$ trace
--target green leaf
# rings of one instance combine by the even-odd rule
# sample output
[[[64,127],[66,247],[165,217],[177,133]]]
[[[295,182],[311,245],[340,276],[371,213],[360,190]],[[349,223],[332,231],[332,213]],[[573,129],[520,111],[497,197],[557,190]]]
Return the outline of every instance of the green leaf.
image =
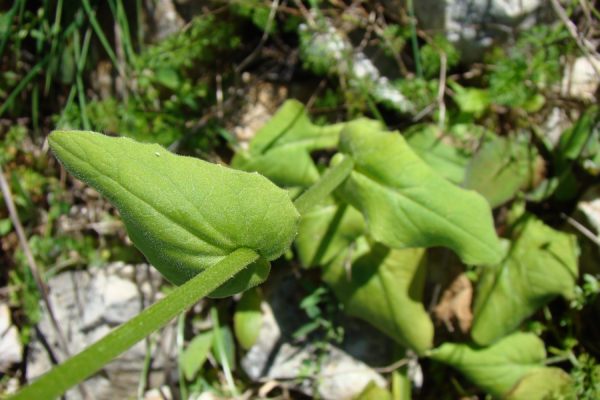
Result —
[[[494,140],[485,143],[471,160],[467,168],[464,184],[464,188],[475,190],[486,198],[493,208],[498,206],[512,199],[522,189],[532,186],[536,175],[537,163],[537,151],[523,138],[508,140],[497,136]]]
[[[246,350],[252,347],[258,338],[262,322],[262,314],[261,310],[262,296],[258,288],[253,288],[243,293],[242,297],[237,304],[236,310],[233,317],[234,321],[234,329],[235,335],[242,348]]]
[[[465,263],[472,264],[486,263],[493,264],[501,259],[501,249],[495,232],[491,211],[485,199],[475,192],[461,189],[436,173],[415,154],[399,134],[384,132],[360,121],[347,124],[340,137],[340,151],[351,156],[355,164],[354,170],[338,191],[343,198],[363,213],[369,230],[374,239],[394,248],[445,246],[455,251]]]
[[[12,223],[10,219],[8,218],[3,218],[5,219],[0,219],[0,236],[3,236],[7,234],[12,231]]]
[[[548,367],[530,373],[524,376],[506,396],[506,400],[543,400],[565,398],[575,398],[574,394],[564,397],[559,396],[562,394],[569,394],[572,389],[571,386],[572,382],[569,375],[560,368]]]
[[[219,338],[215,337],[212,344],[212,352],[216,360],[222,367],[226,368],[228,367],[231,371],[235,370],[236,363],[235,354],[235,343],[233,335],[229,326],[222,326],[217,330],[213,330],[215,335],[219,335]],[[219,339],[223,347],[223,353],[219,352],[218,343]],[[222,354],[226,357],[226,361],[222,359]]]
[[[546,357],[544,344],[535,334],[525,333],[516,333],[502,339],[490,347],[481,347],[471,344],[453,343],[447,342],[432,351],[431,358],[437,361],[450,365],[455,368],[473,383],[493,396],[502,397],[526,375],[544,369],[543,362]]]
[[[338,298],[343,302],[347,313],[367,321],[402,345],[408,347],[421,354],[432,346],[433,334],[433,325],[422,303],[422,299],[426,272],[425,253],[423,249],[394,250],[377,243],[371,248],[363,237],[351,251],[342,253],[330,264],[324,268],[323,280],[330,285]]]
[[[587,147],[598,146],[598,130],[597,126],[600,120],[600,107],[597,105],[593,105],[580,117],[574,126],[568,129],[561,135],[559,143],[556,149],[556,153],[555,158],[556,168],[559,173],[563,172],[568,166],[570,161],[577,160],[585,151]]]
[[[189,381],[193,380],[196,375],[203,365],[207,358],[213,343],[213,331],[208,331],[199,334],[190,342],[180,357],[180,366],[183,370],[186,379]]]
[[[56,156],[71,173],[100,191],[119,209],[132,241],[167,279],[176,284],[181,284],[237,249],[248,248],[257,252],[262,258],[211,295],[224,296],[246,289],[263,281],[269,273],[269,261],[277,258],[288,248],[296,233],[299,216],[286,192],[259,175],[238,171],[192,158],[174,155],[158,145],[142,144],[126,138],[114,138],[91,132],[64,131],[52,133],[49,138],[50,145]]]
[[[287,100],[269,122],[261,129],[257,133],[250,143],[248,151],[243,151],[235,155],[232,161],[232,167],[248,171],[256,171],[269,178],[278,185],[284,187],[309,186],[319,179],[319,173],[316,166],[309,155],[311,151],[335,148],[343,124],[338,124],[326,126],[319,126],[312,124],[303,105],[299,102],[294,100]]]
[[[387,390],[378,386],[378,385],[371,381],[363,390],[354,400],[392,400],[393,398],[391,393]]]
[[[231,165],[234,168],[246,171],[253,171],[258,172],[268,178],[280,187],[307,187],[316,182],[319,178],[320,174],[313,160],[308,152],[295,146],[275,148],[266,153],[254,156],[242,153],[238,153],[233,159]]]
[[[365,224],[362,215],[353,207],[346,205],[337,205],[330,199],[329,203],[312,209],[303,215],[299,227],[299,232],[295,244],[301,264],[306,268],[325,265],[332,261],[341,251],[347,248],[360,236],[365,233]]]
[[[462,150],[443,141],[441,129],[434,125],[422,125],[411,129],[404,134],[407,143],[432,169],[452,182],[458,184],[463,182],[465,174],[465,169],[468,163],[468,156]]]
[[[552,229],[530,215],[524,215],[517,223],[513,230],[513,239],[508,254],[501,264],[484,272],[479,286],[474,308],[474,318],[471,335],[475,342],[484,345],[491,343],[518,328],[520,324],[537,310],[558,295],[570,297],[574,290],[578,273],[578,249],[575,236]]]
[[[477,88],[466,88],[449,79],[448,84],[452,89],[454,93],[452,97],[457,104],[460,110],[465,113],[472,114],[478,119],[489,107],[491,103],[489,91]]]

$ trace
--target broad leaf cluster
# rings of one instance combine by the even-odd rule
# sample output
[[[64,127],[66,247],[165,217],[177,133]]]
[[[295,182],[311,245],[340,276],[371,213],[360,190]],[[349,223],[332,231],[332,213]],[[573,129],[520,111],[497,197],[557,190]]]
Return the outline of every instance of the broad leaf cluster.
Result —
[[[403,347],[454,367],[492,396],[522,399],[545,395],[568,384],[570,379],[561,369],[544,367],[546,355],[543,343],[535,334],[519,332],[523,322],[556,296],[572,297],[578,273],[578,248],[573,236],[554,230],[518,207],[513,208],[503,240],[496,233],[492,208],[513,199],[519,190],[532,185],[537,155],[522,142],[510,142],[501,138],[486,139],[473,158],[442,141],[433,127],[412,131],[405,137],[398,132],[388,132],[379,122],[363,119],[327,126],[313,124],[302,104],[289,100],[252,140],[247,149],[236,153],[231,168],[173,154],[161,147],[88,132],[54,132],[49,139],[54,152],[68,170],[106,195],[121,213],[133,242],[170,282],[181,284],[239,249],[251,249],[261,258],[214,292],[213,296],[224,296],[249,289],[267,279],[271,261],[283,254],[293,243],[302,267],[321,268],[323,281],[331,287],[349,314],[367,321]],[[476,294],[471,339],[465,343],[444,343],[434,349],[434,324],[424,304],[425,281],[432,270],[440,267],[427,249],[440,246],[455,253],[465,266],[479,266],[483,271]],[[260,294],[249,290],[238,304],[234,327],[245,349],[253,346],[260,326]],[[323,150],[332,155],[328,165],[317,163],[311,153]],[[186,375],[198,370],[193,360],[186,360]],[[567,170],[570,158],[567,151],[559,164]],[[294,193],[312,193],[293,204]],[[206,349],[211,339],[200,340],[193,345]]]

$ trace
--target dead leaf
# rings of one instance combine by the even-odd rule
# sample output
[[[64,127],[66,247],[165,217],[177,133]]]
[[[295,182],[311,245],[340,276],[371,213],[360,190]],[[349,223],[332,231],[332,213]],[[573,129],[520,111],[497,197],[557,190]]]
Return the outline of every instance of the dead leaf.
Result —
[[[456,322],[462,334],[468,332],[471,326],[473,316],[471,310],[471,306],[473,294],[473,287],[471,281],[467,278],[466,274],[462,273],[456,277],[447,289],[443,293],[440,301],[433,311],[438,320],[444,323],[449,332],[454,332]]]

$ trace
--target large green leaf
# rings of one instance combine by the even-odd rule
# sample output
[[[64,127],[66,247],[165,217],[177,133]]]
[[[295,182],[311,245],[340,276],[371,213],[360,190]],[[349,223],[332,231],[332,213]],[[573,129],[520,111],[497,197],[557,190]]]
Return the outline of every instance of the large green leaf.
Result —
[[[477,343],[484,345],[491,343],[517,328],[528,317],[545,304],[558,295],[570,296],[574,289],[578,272],[577,260],[578,256],[578,249],[575,236],[554,230],[532,216],[525,214],[517,222],[513,230],[513,240],[507,256],[500,265],[486,271],[482,277],[475,302],[472,336]]]
[[[341,196],[364,214],[370,233],[374,239],[394,248],[445,246],[451,248],[468,264],[493,264],[499,262],[501,255],[499,240],[495,233],[491,211],[485,199],[475,192],[461,189],[436,173],[416,155],[399,134],[381,131],[362,121],[355,121],[347,124],[340,136],[340,151],[352,157],[355,165],[354,170],[338,191]]]
[[[489,347],[479,347],[471,344],[447,342],[432,351],[431,355],[433,359],[452,366],[458,370],[473,383],[495,397],[502,397],[510,390],[526,375],[544,369],[543,363],[546,357],[544,344],[535,334],[523,333],[516,333],[501,340]]]
[[[525,138],[517,138],[509,140],[497,136],[494,140],[486,142],[471,160],[467,168],[464,187],[475,190],[485,197],[492,207],[496,207],[510,200],[521,190],[533,185],[537,173],[538,163],[537,152]]]
[[[237,153],[232,161],[232,167],[248,171],[256,171],[264,175],[280,186],[286,187],[303,186],[309,186],[319,178],[319,173],[316,166],[310,156],[310,151],[335,148],[343,124],[338,124],[326,126],[319,126],[312,124],[303,105],[296,100],[287,100],[269,122],[261,129],[257,133],[250,143],[248,150]]]
[[[167,279],[176,284],[181,284],[238,248],[249,248],[261,255],[261,261],[247,268],[212,295],[218,296],[228,295],[258,284],[267,277],[270,268],[268,261],[277,258],[288,248],[296,233],[299,216],[286,192],[259,175],[238,171],[192,158],[174,155],[158,145],[142,144],[126,138],[113,138],[92,132],[64,131],[52,133],[49,138],[50,145],[57,157],[71,173],[100,191],[119,209],[132,241]]]
[[[323,280],[332,287],[336,295],[344,304],[346,312],[367,321],[402,345],[410,348],[421,354],[432,346],[433,334],[433,325],[422,303],[422,298],[426,272],[425,253],[423,249],[410,249],[400,250],[390,249],[380,244],[376,244],[371,247],[363,237],[356,242],[355,248],[347,252],[342,252],[334,261],[324,268]]]
[[[465,174],[465,169],[468,163],[468,156],[465,151],[444,141],[441,130],[435,125],[429,124],[415,127],[406,132],[404,136],[408,144],[417,154],[421,158],[433,169],[438,173],[452,182],[459,184],[463,182]]]
[[[301,264],[306,268],[325,265],[332,261],[341,251],[347,248],[360,236],[365,233],[365,224],[362,215],[355,209],[348,205],[338,205],[331,199],[328,203],[313,208],[302,216],[295,244]]]

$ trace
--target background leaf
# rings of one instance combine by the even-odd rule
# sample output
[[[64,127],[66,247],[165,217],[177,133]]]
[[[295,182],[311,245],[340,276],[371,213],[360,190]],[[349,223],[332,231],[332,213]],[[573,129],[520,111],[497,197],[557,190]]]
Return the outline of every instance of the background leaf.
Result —
[[[485,200],[475,192],[463,190],[437,174],[413,152],[402,137],[396,133],[389,133],[375,129],[359,120],[347,124],[340,137],[340,151],[351,156],[355,164],[354,170],[339,191],[340,196],[363,213],[370,233],[374,239],[394,248],[441,246],[449,247],[457,253],[466,264],[487,263],[492,264],[500,261],[501,253],[490,209]]]
[[[49,140],[54,153],[69,171],[101,192],[119,209],[132,241],[167,279],[176,284],[181,284],[238,248],[249,248],[260,254],[263,260],[250,266],[223,290],[217,291],[213,295],[223,296],[262,282],[268,273],[269,264],[265,261],[277,258],[288,248],[295,235],[299,216],[286,192],[278,188],[262,176],[238,171],[192,158],[174,155],[158,145],[141,144],[126,138],[113,138],[92,132],[65,131],[52,133]]]
[[[588,108],[572,127],[566,130],[561,136],[556,150],[555,157],[556,168],[559,173],[563,172],[569,167],[569,163],[585,155],[586,149],[596,147],[594,150],[598,151],[598,140],[599,130],[597,126],[600,121],[600,107],[594,105]]]
[[[343,302],[347,313],[367,321],[402,345],[410,348],[421,354],[432,346],[433,334],[433,325],[422,303],[422,299],[426,273],[425,253],[423,249],[394,250],[377,243],[371,247],[363,237],[357,244],[356,249],[341,253],[334,261],[324,268],[323,280],[332,287],[337,297]]]
[[[262,314],[261,310],[262,294],[258,288],[253,288],[243,293],[237,304],[235,313],[233,317],[234,321],[234,330],[236,338],[242,348],[246,350],[252,347],[256,341],[259,335],[262,322]]]
[[[469,157],[465,152],[457,147],[444,142],[442,137],[443,133],[436,125],[421,125],[407,131],[404,135],[407,143],[417,154],[424,161],[439,174],[443,176],[452,182],[458,184],[463,182],[465,174],[465,169],[468,163]]]
[[[325,265],[332,261],[339,253],[350,246],[357,238],[365,233],[365,224],[362,215],[355,209],[348,205],[338,205],[331,198],[326,204],[313,208],[302,217],[297,238],[295,243],[300,261],[305,268]]]
[[[539,167],[537,163],[537,153],[534,147],[530,145],[528,139],[518,138],[510,140],[500,137],[496,137],[492,141],[486,142],[470,161],[467,168],[463,187],[475,190],[486,198],[492,209],[512,199],[522,189],[533,186]]]
[[[235,341],[233,335],[229,326],[220,326],[218,330],[213,329],[214,335],[219,335],[219,338],[215,337],[212,343],[212,353],[215,357],[216,361],[223,367],[233,371],[236,369],[235,346]],[[220,352],[218,346],[218,339],[223,346],[223,353]],[[226,363],[223,361],[222,354],[227,358]]]
[[[472,335],[475,342],[483,345],[491,343],[518,328],[520,323],[557,295],[571,296],[575,285],[578,273],[578,248],[574,236],[554,230],[532,216],[525,213],[513,229],[513,241],[507,256],[499,266],[487,270],[482,277],[475,302]]]
[[[546,357],[544,344],[535,334],[525,333],[516,333],[500,340],[490,347],[481,347],[471,344],[445,343],[432,351],[431,356],[434,360],[450,365],[458,370],[473,383],[491,395],[497,397],[502,397],[522,378],[529,373],[544,369],[543,361]]]
[[[319,173],[316,166],[309,155],[311,151],[334,148],[338,141],[339,133],[344,124],[337,124],[325,126],[319,126],[312,124],[303,105],[295,100],[287,100],[264,127],[260,129],[250,143],[248,151],[237,152],[232,161],[232,167],[248,171],[256,171],[264,175],[281,187],[309,186],[319,178]]]
[[[365,388],[358,396],[355,400],[392,400],[393,398],[391,393],[387,390],[378,386],[374,382],[370,382]]]
[[[532,372],[524,376],[508,394],[506,397],[507,400],[540,400],[556,398],[575,398],[570,391],[572,382],[568,374],[560,368],[547,367],[542,369]]]
[[[192,381],[204,363],[212,346],[213,340],[213,331],[208,331],[196,335],[188,345],[180,357],[180,366],[183,370],[185,376],[188,381]]]

